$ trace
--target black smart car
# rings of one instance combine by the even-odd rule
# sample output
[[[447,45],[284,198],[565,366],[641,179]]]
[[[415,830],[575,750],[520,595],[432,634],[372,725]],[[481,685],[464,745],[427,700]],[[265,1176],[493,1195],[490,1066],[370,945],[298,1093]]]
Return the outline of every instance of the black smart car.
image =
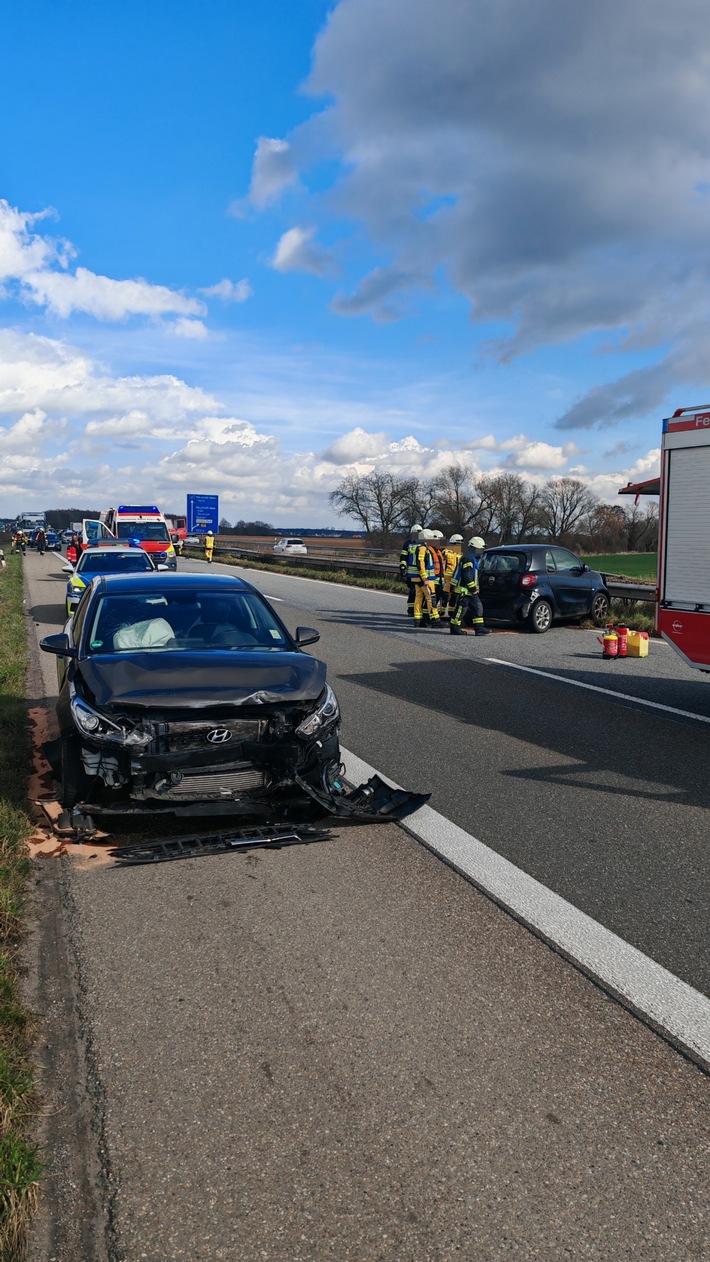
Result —
[[[486,619],[502,619],[524,622],[536,633],[546,633],[554,619],[580,619],[589,616],[596,625],[603,625],[609,617],[610,597],[602,574],[592,570],[570,551],[562,547],[548,544],[526,544],[495,547],[487,550],[481,562],[479,573],[480,594]]]
[[[61,797],[66,808],[80,803],[91,811],[166,810],[178,813],[264,814],[292,798],[331,794],[340,789],[339,706],[326,680],[326,665],[301,650],[319,639],[317,630],[299,626],[294,638],[256,587],[236,577],[214,575],[153,573],[94,577],[62,633],[44,638],[40,647],[57,656],[60,688],[56,706],[61,738]]]

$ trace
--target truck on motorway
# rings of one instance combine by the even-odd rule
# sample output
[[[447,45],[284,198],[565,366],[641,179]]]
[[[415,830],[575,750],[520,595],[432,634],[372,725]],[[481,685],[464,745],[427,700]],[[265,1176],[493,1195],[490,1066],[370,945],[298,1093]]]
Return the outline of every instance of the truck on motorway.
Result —
[[[659,635],[676,650],[690,668],[710,673],[710,406],[679,408],[663,422],[660,476],[622,488],[620,494],[659,495],[658,585],[656,591],[656,629]]]
[[[36,511],[26,511],[19,514],[15,523],[15,529],[19,530],[30,536],[34,536],[34,534],[40,527],[46,529],[46,517],[44,512]]]
[[[171,535],[177,535],[180,540],[185,541],[187,534],[187,518],[183,515],[166,514],[164,516]]]

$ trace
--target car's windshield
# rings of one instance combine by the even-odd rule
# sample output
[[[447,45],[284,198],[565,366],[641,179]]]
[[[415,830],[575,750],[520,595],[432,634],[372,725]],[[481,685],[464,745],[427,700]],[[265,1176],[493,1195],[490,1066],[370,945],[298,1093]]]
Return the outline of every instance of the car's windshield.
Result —
[[[169,542],[169,535],[166,524],[161,521],[145,521],[133,522],[120,520],[117,524],[117,537],[123,539],[135,538],[141,541],[160,542]]]
[[[75,572],[82,575],[97,574],[132,573],[146,571],[150,571],[154,568],[150,559],[142,550],[137,548],[124,552],[117,550],[109,552],[95,552],[87,550],[82,555]]]
[[[162,590],[151,583],[149,592],[105,595],[99,601],[89,629],[89,652],[100,654],[141,650],[180,651],[290,651],[292,647],[268,606],[255,594],[247,592],[204,593],[198,590],[178,593],[168,589]]]

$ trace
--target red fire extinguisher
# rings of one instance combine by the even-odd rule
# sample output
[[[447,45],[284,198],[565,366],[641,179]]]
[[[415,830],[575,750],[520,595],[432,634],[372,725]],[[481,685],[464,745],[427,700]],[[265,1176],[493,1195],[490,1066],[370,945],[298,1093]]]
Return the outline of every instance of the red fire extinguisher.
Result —
[[[618,625],[616,631],[618,638],[618,657],[627,657],[627,649],[628,629],[626,626]]]
[[[605,630],[603,638],[597,636],[599,644],[602,644],[603,652],[604,659],[617,659],[619,651],[619,638],[614,629],[613,624],[608,624]]]

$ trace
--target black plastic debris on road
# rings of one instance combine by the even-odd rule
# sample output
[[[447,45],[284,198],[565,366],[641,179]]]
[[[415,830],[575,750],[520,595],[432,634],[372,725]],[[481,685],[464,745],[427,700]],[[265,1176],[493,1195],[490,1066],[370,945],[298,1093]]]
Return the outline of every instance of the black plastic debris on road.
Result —
[[[108,852],[115,860],[117,866],[131,866],[172,861],[209,855],[218,855],[260,848],[280,848],[286,846],[308,844],[329,840],[331,833],[308,826],[295,827],[283,823],[269,827],[255,827],[234,831],[159,839],[145,843],[114,848]]]

